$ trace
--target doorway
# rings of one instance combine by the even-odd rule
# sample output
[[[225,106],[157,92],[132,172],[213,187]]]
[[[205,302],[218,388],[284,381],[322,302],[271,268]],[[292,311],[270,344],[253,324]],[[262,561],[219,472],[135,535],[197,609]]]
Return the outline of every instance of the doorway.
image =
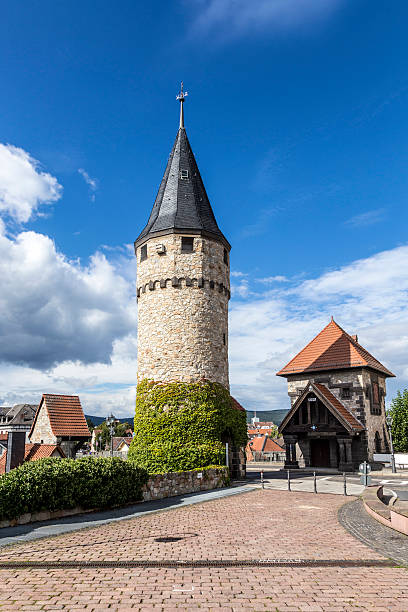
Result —
[[[311,465],[314,467],[330,467],[330,445],[329,440],[322,439],[310,440],[311,448]]]

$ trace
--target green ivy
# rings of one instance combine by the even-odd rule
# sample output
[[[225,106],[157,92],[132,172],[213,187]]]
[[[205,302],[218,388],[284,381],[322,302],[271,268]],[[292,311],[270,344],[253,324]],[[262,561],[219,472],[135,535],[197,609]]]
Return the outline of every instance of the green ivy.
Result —
[[[225,445],[222,440],[228,439],[233,446],[245,446],[247,438],[246,416],[244,412],[234,409],[229,392],[221,384],[208,382],[192,383],[161,383],[145,380],[138,385],[134,426],[135,435],[127,457],[152,473],[162,473],[168,471],[184,471],[213,464],[225,464]]]
[[[95,458],[87,457],[76,460],[70,459],[48,458],[25,463],[0,478],[0,516],[2,520],[15,518],[27,512],[31,513],[46,510],[50,511],[67,509],[79,506],[83,508],[105,508],[121,505],[141,499],[141,490],[148,478],[147,472],[134,464],[117,458]]]

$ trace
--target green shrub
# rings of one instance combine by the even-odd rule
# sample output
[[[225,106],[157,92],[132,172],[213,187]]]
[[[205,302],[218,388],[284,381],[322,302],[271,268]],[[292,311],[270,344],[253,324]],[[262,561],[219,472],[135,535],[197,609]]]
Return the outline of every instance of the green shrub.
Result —
[[[104,508],[121,505],[141,499],[141,488],[148,478],[147,472],[133,463],[124,461],[118,458],[97,458],[87,457],[76,460],[68,459],[48,458],[26,463],[4,475],[0,479],[0,518],[4,520],[15,518],[27,512],[31,513],[46,510],[50,511],[67,509],[79,506],[83,508]]]
[[[247,438],[246,416],[244,412],[234,409],[229,392],[221,384],[208,382],[192,383],[161,383],[145,380],[138,385],[134,426],[135,435],[129,450],[128,458],[152,473],[163,473],[167,471],[183,471],[215,464],[225,464],[225,440],[237,447],[245,445]]]

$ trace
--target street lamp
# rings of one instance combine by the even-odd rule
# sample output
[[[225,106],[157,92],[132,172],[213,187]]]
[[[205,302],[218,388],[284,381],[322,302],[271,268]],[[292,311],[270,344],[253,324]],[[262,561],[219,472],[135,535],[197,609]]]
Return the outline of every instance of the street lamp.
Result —
[[[106,418],[106,423],[107,425],[110,429],[110,455],[112,458],[113,454],[113,429],[115,421],[115,418],[112,413]]]
[[[396,473],[395,459],[393,443],[392,436],[392,426],[393,420],[392,416],[389,412],[386,416],[386,421],[389,433],[390,440],[391,454],[391,463],[392,473]]]

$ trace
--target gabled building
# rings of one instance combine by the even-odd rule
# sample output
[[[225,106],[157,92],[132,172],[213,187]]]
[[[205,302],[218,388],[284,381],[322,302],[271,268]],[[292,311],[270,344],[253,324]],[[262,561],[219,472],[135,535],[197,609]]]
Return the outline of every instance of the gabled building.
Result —
[[[372,460],[374,452],[386,452],[389,447],[388,433],[385,420],[386,379],[395,375],[358,343],[358,338],[347,333],[332,319],[328,325],[277,374],[288,379],[288,393],[291,399],[291,408],[278,429],[284,437],[286,452],[285,467],[299,467],[299,462],[306,467],[329,467],[345,471],[354,470],[362,460]]]
[[[42,398],[29,434],[30,443],[37,443],[43,445],[57,445],[61,447],[67,457],[73,457],[82,445],[90,439],[91,434],[88,428],[82,407],[78,396],[74,396],[47,394],[43,394]]]
[[[285,450],[274,440],[266,434],[249,440],[246,449],[246,455],[247,461],[282,461],[285,457]]]
[[[18,429],[20,431],[24,431],[28,434],[31,428],[38,406],[36,403],[35,405],[29,404],[18,404],[11,407],[6,407],[4,406],[0,407],[0,435],[5,434],[12,430]]]

